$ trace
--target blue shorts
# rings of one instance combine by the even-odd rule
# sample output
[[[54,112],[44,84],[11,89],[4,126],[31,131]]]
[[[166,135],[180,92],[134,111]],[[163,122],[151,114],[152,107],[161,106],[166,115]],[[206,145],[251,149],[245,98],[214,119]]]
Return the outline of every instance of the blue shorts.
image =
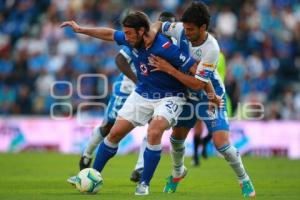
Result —
[[[180,127],[193,128],[197,120],[199,120],[204,121],[206,125],[209,132],[213,133],[213,132],[222,130],[223,131],[229,131],[229,126],[227,113],[226,108],[226,100],[224,96],[224,108],[215,108],[214,112],[209,114],[208,109],[208,99],[206,95],[201,95],[203,96],[196,101],[194,100],[188,99],[186,104],[183,106],[183,110],[181,114],[175,127]]]
[[[105,114],[104,119],[104,124],[108,123],[109,124],[114,124],[116,119],[118,115],[118,111],[122,108],[125,102],[129,95],[124,95],[120,96],[115,94],[113,94],[110,98]]]

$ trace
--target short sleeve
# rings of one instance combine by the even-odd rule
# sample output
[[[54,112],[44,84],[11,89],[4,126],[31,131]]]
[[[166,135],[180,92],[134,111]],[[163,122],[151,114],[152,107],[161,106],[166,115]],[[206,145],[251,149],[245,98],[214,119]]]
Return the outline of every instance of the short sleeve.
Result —
[[[198,64],[196,72],[195,77],[196,78],[202,81],[207,82],[210,80],[210,76],[214,71],[216,68],[218,62],[219,52],[218,50],[214,50],[206,53],[206,55],[204,55],[200,63]]]
[[[129,45],[125,39],[125,35],[124,32],[120,31],[115,31],[114,34],[114,39],[117,43],[119,45],[123,45],[127,46]]]

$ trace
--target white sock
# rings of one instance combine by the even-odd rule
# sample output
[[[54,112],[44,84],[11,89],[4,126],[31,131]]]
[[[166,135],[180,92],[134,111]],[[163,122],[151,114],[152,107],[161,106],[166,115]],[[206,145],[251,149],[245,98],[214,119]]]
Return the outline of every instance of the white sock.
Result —
[[[171,155],[173,163],[173,167],[172,176],[175,178],[181,177],[184,171],[184,160],[185,150],[185,146],[184,141],[186,140],[177,140],[172,137],[170,137],[171,147]]]
[[[229,164],[237,176],[240,182],[241,181],[246,180],[250,178],[248,176],[243,165],[241,157],[238,150],[233,146],[229,144],[227,145],[225,145],[217,150],[223,155],[225,159]]]
[[[83,155],[91,158],[96,147],[102,142],[104,138],[101,133],[100,126],[101,125],[99,125],[95,127],[92,132],[92,135],[84,152]]]
[[[103,141],[105,145],[111,148],[115,148],[113,149],[118,148],[118,143],[113,143],[108,140],[107,137],[103,139],[105,140]]]
[[[144,153],[147,143],[147,137],[145,136],[142,141],[139,151],[139,154],[137,162],[135,166],[135,170],[137,169],[144,168]]]

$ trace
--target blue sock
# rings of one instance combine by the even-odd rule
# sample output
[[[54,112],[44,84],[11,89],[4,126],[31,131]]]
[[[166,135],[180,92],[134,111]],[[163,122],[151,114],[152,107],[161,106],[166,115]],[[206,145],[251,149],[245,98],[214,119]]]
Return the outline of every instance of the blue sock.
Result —
[[[147,185],[149,185],[155,171],[157,167],[161,157],[161,145],[150,145],[148,143],[144,153],[144,168],[140,182],[141,184],[142,182],[145,183]]]
[[[105,137],[105,139],[100,145],[98,149],[98,151],[96,155],[95,162],[94,160],[93,168],[100,172],[102,171],[108,160],[114,156],[117,152],[118,148],[118,146],[119,145],[115,144],[110,143]]]

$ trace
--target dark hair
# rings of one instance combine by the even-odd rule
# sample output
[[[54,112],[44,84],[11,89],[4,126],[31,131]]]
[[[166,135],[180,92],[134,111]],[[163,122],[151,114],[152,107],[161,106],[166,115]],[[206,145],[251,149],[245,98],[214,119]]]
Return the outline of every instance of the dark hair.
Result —
[[[135,12],[130,12],[130,13],[126,15],[122,21],[123,28],[124,27],[135,28],[133,29],[137,30],[143,27],[145,28],[145,32],[148,32],[150,29],[150,23],[147,15],[144,13],[140,11],[133,11]]]
[[[159,15],[159,19],[158,20],[162,22],[174,22],[176,21],[176,17],[173,13],[165,11],[163,12]]]
[[[200,27],[204,24],[206,24],[206,30],[208,29],[210,20],[210,16],[208,7],[202,2],[192,2],[185,10],[181,18],[181,21],[184,22],[189,23],[193,23],[197,26]]]

